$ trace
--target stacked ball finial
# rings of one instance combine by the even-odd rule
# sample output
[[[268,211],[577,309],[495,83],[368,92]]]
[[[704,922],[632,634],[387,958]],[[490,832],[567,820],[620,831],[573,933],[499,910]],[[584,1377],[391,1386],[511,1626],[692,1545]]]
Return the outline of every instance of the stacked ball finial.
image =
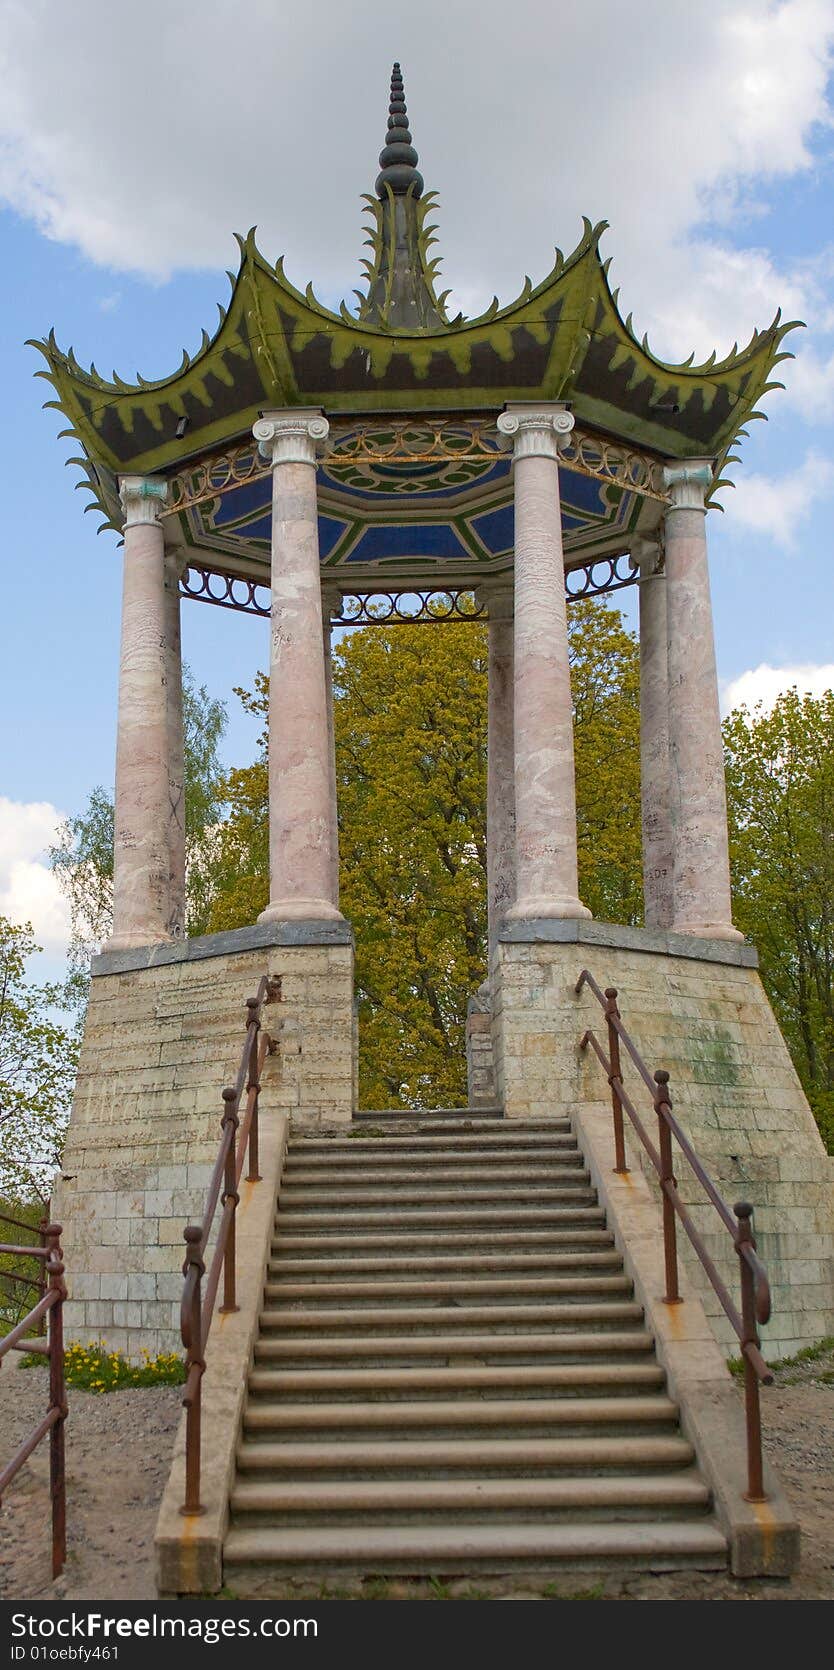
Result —
[[[398,62],[392,68],[388,126],[385,144],[379,156],[380,173],[376,181],[376,194],[383,200],[388,187],[397,197],[410,192],[417,198],[422,194],[424,181],[417,167],[418,154],[412,143],[412,137],[409,129],[402,73]]]

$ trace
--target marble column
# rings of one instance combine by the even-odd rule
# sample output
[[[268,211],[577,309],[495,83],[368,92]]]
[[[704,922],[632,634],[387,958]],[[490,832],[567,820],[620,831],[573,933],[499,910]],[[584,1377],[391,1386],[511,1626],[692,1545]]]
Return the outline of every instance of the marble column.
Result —
[[[673,913],[673,843],[670,804],[669,712],[666,576],[662,568],[659,541],[651,538],[640,538],[632,545],[632,555],[639,567],[640,737],[644,919],[647,927],[671,928]]]
[[[513,674],[513,598],[511,585],[483,589],[489,612],[488,637],[488,752],[486,845],[487,855],[489,976],[492,971],[498,935],[515,897],[515,800],[513,728],[514,679]]]
[[[172,938],[179,939],[186,937],[186,886],[183,697],[180,603],[179,587],[181,559],[174,551],[165,550],[166,678],[169,766],[169,789],[167,831],[169,862],[169,901],[168,930]]]
[[[707,556],[705,494],[713,475],[709,461],[693,461],[665,468],[664,477],[671,501],[665,517],[665,535],[669,692],[669,731],[671,814],[674,837],[673,931],[705,938],[742,939],[732,923],[724,764]]]
[[[331,748],[328,724],[317,513],[316,447],[327,438],[329,424],[318,410],[298,409],[267,413],[252,429],[261,451],[273,464],[271,619],[269,739],[270,901],[258,919],[262,921],[341,918],[333,896],[334,873],[331,780]]]
[[[106,949],[118,950],[169,940],[169,728],[167,692],[168,664],[164,541],[158,514],[167,495],[167,484],[158,478],[122,477],[119,496],[125,513],[122,623],[117,732],[113,905],[113,930]]]
[[[342,604],[341,594],[337,587],[322,587],[323,646],[328,730],[330,792],[330,844],[332,869],[331,888],[332,902],[338,906],[340,880],[339,865],[338,798],[336,768],[335,735],[335,716],[333,686],[332,641],[331,618],[340,612]]]
[[[514,666],[514,737],[516,825],[516,898],[507,919],[524,920],[546,917],[577,918],[591,915],[578,898],[576,811],[572,713],[557,450],[573,428],[573,417],[561,406],[550,403],[536,406],[514,405],[498,418],[499,432],[513,442],[515,483]]]

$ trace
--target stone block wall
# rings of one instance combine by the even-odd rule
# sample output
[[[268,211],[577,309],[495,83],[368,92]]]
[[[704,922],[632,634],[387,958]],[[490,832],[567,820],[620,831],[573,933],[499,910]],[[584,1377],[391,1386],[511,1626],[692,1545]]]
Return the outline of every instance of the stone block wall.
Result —
[[[283,1112],[308,1122],[350,1120],[353,1101],[353,946],[347,923],[268,925],[145,951],[116,953],[95,960],[75,1097],[61,1175],[53,1195],[53,1215],[62,1225],[70,1297],[65,1316],[66,1338],[86,1342],[104,1337],[110,1348],[130,1354],[178,1349],[184,1226],[202,1219],[207,1186],[219,1143],[223,1087],[236,1076],[245,1035],[245,999],[255,992],[262,974],[281,976],[282,998],[263,1010],[263,1024],[279,1045],[265,1066],[259,1112],[263,1122]]]
[[[466,1053],[468,1106],[472,1109],[495,1108],[498,1104],[495,1076],[492,1031],[492,1016],[479,997],[470,999],[466,1023]]]
[[[623,1021],[650,1069],[668,1068],[674,1111],[729,1206],[744,1197],[752,1201],[758,1245],[770,1273],[774,1316],[763,1337],[772,1356],[786,1355],[834,1331],[834,1162],[827,1154],[757,973],[752,948],[727,942],[697,941],[655,931],[617,928],[594,922],[515,924],[502,936],[496,957],[494,1035],[499,1094],[509,1118],[569,1114],[577,1104],[610,1103],[600,1062],[577,1047],[583,1029],[591,1025],[606,1048],[603,1013],[587,989],[579,998],[573,990],[582,968],[587,966],[601,987],[616,985]],[[675,1159],[681,1193],[735,1300],[738,1294],[737,1258],[726,1233],[685,1163]],[[681,1252],[722,1344],[735,1352],[735,1338],[680,1229]],[[657,1125],[648,1095],[629,1063],[624,1064],[623,1079],[654,1138]],[[636,1138],[631,1146],[635,1164],[643,1158]]]

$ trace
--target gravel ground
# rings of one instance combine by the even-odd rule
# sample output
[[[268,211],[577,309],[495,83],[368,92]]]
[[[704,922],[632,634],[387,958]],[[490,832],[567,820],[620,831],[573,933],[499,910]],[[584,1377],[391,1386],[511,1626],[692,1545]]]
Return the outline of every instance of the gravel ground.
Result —
[[[162,1387],[128,1390],[106,1395],[71,1391],[67,1437],[69,1558],[62,1578],[53,1586],[49,1576],[48,1451],[42,1444],[5,1495],[0,1514],[0,1597],[23,1600],[44,1598],[149,1600],[154,1598],[152,1540],[158,1502],[167,1476],[170,1453],[181,1407],[181,1388]],[[789,1582],[739,1583],[718,1574],[679,1573],[623,1577],[611,1573],[598,1578],[564,1574],[547,1583],[522,1578],[479,1586],[477,1581],[443,1584],[370,1581],[347,1592],[332,1584],[330,1596],[354,1594],[357,1598],[404,1598],[761,1599],[834,1600],[834,1353],[813,1363],[777,1371],[776,1384],[762,1393],[766,1446],[801,1522],[803,1547],[801,1572]],[[8,1457],[44,1412],[46,1387],[43,1371],[23,1369],[7,1360],[0,1370],[0,1459]],[[310,1598],[329,1593],[316,1584],[292,1585],[292,1596]]]

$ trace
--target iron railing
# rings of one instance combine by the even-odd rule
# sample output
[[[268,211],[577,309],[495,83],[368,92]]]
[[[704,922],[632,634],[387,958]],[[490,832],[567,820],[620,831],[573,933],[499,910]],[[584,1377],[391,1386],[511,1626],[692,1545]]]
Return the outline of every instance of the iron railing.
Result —
[[[34,1266],[33,1273],[28,1276],[20,1271],[5,1269],[0,1270],[0,1284],[9,1281],[28,1290],[36,1292],[41,1296],[46,1292],[48,1286],[44,1266],[34,1244],[24,1249],[26,1256],[31,1258]],[[36,1225],[5,1213],[0,1213],[0,1229],[6,1227],[22,1230],[37,1237],[37,1248],[43,1249],[46,1245],[45,1237],[48,1226],[48,1217],[45,1217]],[[46,1319],[44,1315],[37,1325],[39,1334],[43,1335],[46,1331]]]
[[[280,980],[263,976],[255,996],[247,1000],[246,1035],[235,1084],[222,1090],[221,1141],[210,1181],[202,1224],[185,1227],[186,1254],[183,1269],[185,1279],[181,1307],[181,1334],[186,1354],[186,1378],[183,1402],[186,1409],[186,1488],[182,1514],[201,1514],[201,1394],[206,1348],[222,1271],[223,1279],[222,1312],[236,1311],[236,1211],[244,1165],[248,1157],[247,1182],[260,1181],[258,1107],[262,1068],[266,1057],[276,1047],[270,1035],[260,1026],[263,1006],[280,998]],[[219,1203],[221,1210],[214,1249],[203,1292],[206,1255]],[[246,1090],[245,1112],[241,1123],[239,1106]]]
[[[35,1247],[8,1243],[0,1244],[0,1254],[33,1258],[41,1263],[44,1275],[32,1281],[22,1275],[18,1278],[41,1293],[37,1302],[0,1342],[0,1362],[12,1349],[47,1356],[49,1367],[49,1405],[45,1415],[0,1473],[0,1502],[7,1487],[44,1437],[50,1437],[50,1482],[52,1537],[52,1578],[60,1576],[66,1557],[66,1498],[64,1425],[68,1411],[64,1369],[63,1304],[66,1297],[63,1256],[60,1244],[61,1226],[51,1223],[42,1226],[42,1245]],[[39,1328],[48,1316],[48,1339],[27,1337],[33,1328]],[[7,1218],[6,1222],[28,1229],[32,1227]]]
[[[652,1076],[622,1022],[617,1004],[618,990],[610,986],[603,992],[587,969],[583,969],[575,988],[578,995],[586,984],[603,1009],[607,1023],[608,1055],[590,1027],[581,1035],[580,1048],[591,1047],[604,1068],[611,1088],[615,1153],[615,1173],[627,1173],[623,1112],[628,1116],[658,1176],[662,1197],[666,1293],[665,1303],[680,1304],[676,1223],[679,1219],[739,1341],[744,1372],[748,1486],[745,1498],[753,1503],[768,1500],[764,1491],[759,1383],[772,1384],[773,1375],[761,1353],[758,1326],[768,1323],[771,1312],[770,1288],[765,1268],[756,1251],[752,1225],[753,1206],[741,1201],[730,1211],[673,1113],[669,1090],[669,1072],[658,1069]],[[741,1311],[735,1305],[680,1196],[674,1172],[673,1137],[730,1236],[740,1261]],[[625,1049],[651,1095],[658,1124],[658,1145],[656,1149],[622,1083],[620,1045]]]

